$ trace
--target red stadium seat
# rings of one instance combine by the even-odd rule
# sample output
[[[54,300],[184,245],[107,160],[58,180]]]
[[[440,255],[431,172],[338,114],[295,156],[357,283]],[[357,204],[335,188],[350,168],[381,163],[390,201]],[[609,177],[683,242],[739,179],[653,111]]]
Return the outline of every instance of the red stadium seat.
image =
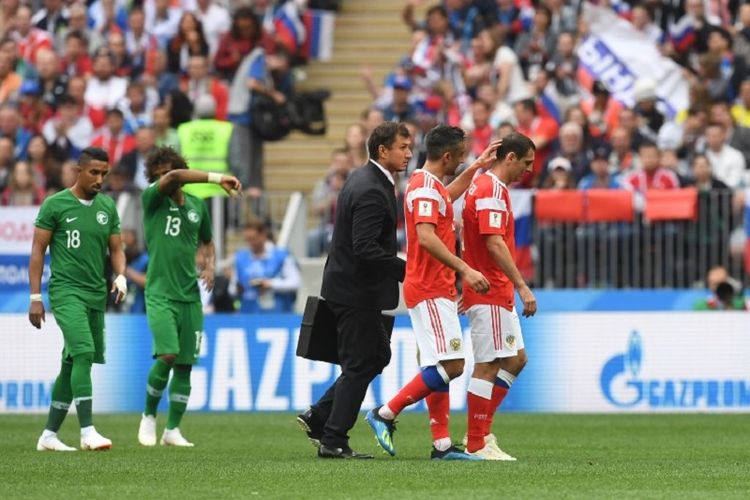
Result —
[[[632,222],[634,218],[633,196],[631,192],[623,189],[612,190],[608,189],[592,189],[586,191],[587,200],[586,222]]]
[[[697,220],[697,190],[694,188],[683,188],[685,189],[667,190],[648,190],[646,193],[646,203],[645,216],[648,221],[673,220]]]
[[[534,202],[536,220],[544,222],[581,222],[584,218],[584,192],[575,190],[540,190],[535,193]]]

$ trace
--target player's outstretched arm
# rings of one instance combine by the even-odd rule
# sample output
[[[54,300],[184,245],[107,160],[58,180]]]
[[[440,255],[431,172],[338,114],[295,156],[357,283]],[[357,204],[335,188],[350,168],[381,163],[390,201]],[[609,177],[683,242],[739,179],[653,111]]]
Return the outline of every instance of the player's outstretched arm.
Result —
[[[110,258],[113,272],[116,276],[113,283],[110,293],[116,293],[115,302],[117,304],[123,301],[127,293],[127,281],[125,276],[126,270],[126,259],[120,234],[112,234],[109,239],[109,244]]]
[[[240,192],[241,188],[241,182],[235,177],[212,172],[206,172],[197,170],[181,169],[168,171],[168,173],[159,178],[159,191],[166,195],[171,195],[177,188],[183,184],[200,183],[212,183],[220,185],[228,194],[234,195]]]
[[[419,245],[439,261],[460,274],[464,280],[465,283],[478,293],[486,293],[489,289],[490,283],[482,273],[473,269],[451,251],[435,233],[435,225],[428,223],[417,223],[416,229]]]
[[[537,309],[536,299],[520,273],[506,244],[501,235],[488,235],[486,245],[489,253],[495,262],[514,285],[519,294],[524,305],[523,314],[526,318],[534,315]]]
[[[30,305],[29,310],[29,320],[32,325],[38,329],[41,328],[42,321],[45,321],[45,309],[42,301],[41,288],[41,282],[44,264],[44,255],[50,243],[52,236],[52,232],[48,230],[35,227],[33,235],[31,254],[29,262]]]
[[[481,168],[489,168],[496,159],[496,152],[502,143],[502,140],[495,140],[489,144],[482,154],[468,167],[447,186],[448,191],[452,201],[457,199],[468,189],[477,170]]]

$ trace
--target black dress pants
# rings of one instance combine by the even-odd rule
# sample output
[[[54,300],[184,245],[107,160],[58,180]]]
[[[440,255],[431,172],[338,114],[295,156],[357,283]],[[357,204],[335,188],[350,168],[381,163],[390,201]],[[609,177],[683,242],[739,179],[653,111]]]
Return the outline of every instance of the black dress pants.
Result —
[[[325,424],[321,443],[329,447],[348,448],[348,431],[354,426],[369,384],[389,364],[391,355],[389,338],[385,330],[379,310],[361,309],[329,302],[327,302],[336,319],[338,340],[338,353],[342,372],[335,382],[312,408],[314,417]]]

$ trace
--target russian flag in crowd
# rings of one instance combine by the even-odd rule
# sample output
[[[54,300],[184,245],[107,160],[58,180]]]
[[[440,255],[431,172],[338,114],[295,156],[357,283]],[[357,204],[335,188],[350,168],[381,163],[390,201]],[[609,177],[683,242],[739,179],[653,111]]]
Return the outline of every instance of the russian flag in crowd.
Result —
[[[306,33],[305,26],[299,16],[296,5],[292,2],[288,2],[278,7],[274,14],[274,18],[273,23],[276,36],[288,49],[292,54],[299,54],[306,39]]]
[[[745,270],[746,274],[750,274],[750,189],[745,189],[745,231],[746,235],[745,254]]]
[[[515,238],[516,264],[523,277],[528,281],[532,279],[534,275],[534,266],[531,251],[531,247],[533,239],[532,230],[532,213],[533,191],[525,189],[510,189],[511,202],[515,225]]]
[[[689,15],[685,15],[676,23],[671,26],[669,30],[669,36],[671,42],[677,51],[684,52],[690,49],[695,40],[694,18]]]
[[[333,48],[333,39],[335,20],[335,13],[330,11],[308,9],[303,16],[303,20],[307,35],[303,51],[305,56],[309,59],[313,59],[327,61],[331,59]]]

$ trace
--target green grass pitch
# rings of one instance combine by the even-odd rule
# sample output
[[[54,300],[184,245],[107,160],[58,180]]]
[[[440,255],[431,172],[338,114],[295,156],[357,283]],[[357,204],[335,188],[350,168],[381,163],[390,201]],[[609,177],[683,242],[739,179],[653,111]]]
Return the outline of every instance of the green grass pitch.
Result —
[[[750,415],[539,415],[519,414],[497,415],[495,429],[503,449],[518,457],[518,462],[446,463],[428,461],[430,442],[425,413],[410,413],[401,417],[395,439],[398,455],[392,458],[381,454],[366,424],[360,418],[352,434],[351,445],[359,451],[376,453],[375,461],[321,461],[294,422],[294,414],[188,414],[181,429],[197,446],[193,449],[140,448],[136,440],[139,415],[95,415],[97,430],[114,441],[113,449],[106,452],[40,453],[33,448],[46,420],[44,416],[0,416],[0,498],[137,498],[141,499],[228,498],[373,498],[393,500],[410,498],[467,500],[478,498],[750,498]],[[76,419],[70,416],[60,434],[65,443],[78,447]],[[459,440],[465,430],[465,414],[454,414],[452,428],[454,440]],[[163,427],[165,416],[159,416],[159,433]]]

